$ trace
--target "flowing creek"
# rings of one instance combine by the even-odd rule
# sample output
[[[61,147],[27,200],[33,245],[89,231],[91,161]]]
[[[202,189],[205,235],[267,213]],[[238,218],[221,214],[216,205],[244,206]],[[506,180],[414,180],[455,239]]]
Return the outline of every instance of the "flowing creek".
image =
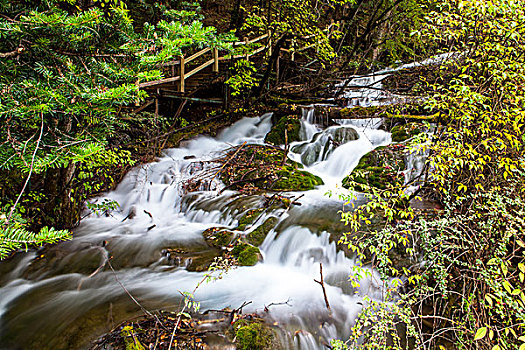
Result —
[[[203,278],[204,272],[189,271],[185,266],[189,260],[165,255],[166,248],[178,248],[195,253],[194,260],[212,255],[201,234],[207,229],[216,226],[234,228],[244,212],[260,202],[258,196],[245,197],[240,205],[235,192],[225,191],[219,194],[222,184],[216,179],[213,189],[185,194],[183,186],[184,181],[202,170],[205,165],[202,161],[213,159],[220,151],[244,142],[261,144],[271,127],[271,113],[257,118],[245,118],[226,129],[216,138],[202,136],[177,148],[165,150],[165,154],[158,162],[139,167],[130,172],[116,189],[98,200],[107,199],[117,201],[121,207],[107,216],[89,215],[74,232],[74,239],[45,250],[19,254],[0,265],[0,349],[69,349],[86,348],[92,340],[125,320],[143,313],[131,299],[126,290],[148,310],[177,308],[181,300],[181,292],[191,292]],[[291,210],[278,209],[265,215],[278,217],[279,221],[260,246],[264,260],[254,266],[233,268],[221,279],[200,285],[195,294],[195,299],[201,302],[201,310],[239,307],[244,301],[252,301],[243,312],[261,311],[271,303],[289,303],[270,307],[269,315],[287,331],[289,336],[281,339],[285,348],[302,349],[322,349],[331,339],[348,337],[351,327],[362,307],[364,294],[377,300],[382,297],[382,288],[376,275],[362,281],[360,288],[353,288],[348,280],[355,262],[336,247],[337,235],[344,230],[339,211],[347,210],[364,199],[358,196],[354,203],[345,204],[336,193],[348,193],[341,185],[342,178],[349,174],[361,157],[375,148],[391,143],[391,134],[378,128],[382,120],[341,120],[339,125],[322,130],[316,123],[313,109],[304,109],[301,136],[304,141],[293,144],[289,157],[299,162],[308,158],[306,170],[322,178],[325,184],[313,190],[294,194],[302,205],[292,206]],[[333,149],[325,147],[329,135],[337,131],[352,128],[360,136]],[[321,288],[314,280],[319,278],[319,262],[323,263],[327,296],[334,314],[329,318]],[[113,271],[107,267],[93,275],[106,256],[112,256]],[[304,157],[316,147],[324,149],[311,157]],[[356,83],[363,85],[374,81],[378,77]]]

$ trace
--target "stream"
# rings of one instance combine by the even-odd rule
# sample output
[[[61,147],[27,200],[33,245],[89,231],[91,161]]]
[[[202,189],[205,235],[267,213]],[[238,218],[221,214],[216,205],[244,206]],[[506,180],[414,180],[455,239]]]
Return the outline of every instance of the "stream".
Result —
[[[261,203],[258,196],[238,197],[235,191],[219,192],[223,185],[217,179],[209,190],[185,193],[183,182],[204,169],[207,161],[216,158],[220,151],[246,142],[260,145],[272,126],[270,113],[257,118],[244,118],[221,132],[216,138],[202,136],[182,144],[179,148],[167,149],[157,162],[138,167],[128,173],[116,189],[97,199],[98,203],[105,199],[119,202],[120,208],[107,215],[88,215],[74,232],[74,239],[43,250],[20,253],[0,264],[0,349],[85,349],[95,339],[124,320],[143,314],[128,292],[147,310],[165,309],[176,310],[181,300],[181,292],[192,292],[204,276],[204,272],[190,271],[187,267],[189,259],[204,259],[212,253],[201,235],[208,228],[221,226],[234,229],[243,213]],[[352,171],[361,157],[375,148],[391,143],[391,134],[379,129],[382,120],[341,120],[338,125],[321,130],[312,108],[303,110],[301,138],[311,146],[299,147],[301,142],[294,143],[290,149],[311,152],[317,142],[323,148],[329,138],[325,136],[339,129],[354,129],[360,136],[326,152],[305,158],[303,153],[290,152],[289,157],[299,162],[309,159],[304,169],[324,179],[324,185],[310,191],[288,194],[297,198],[300,205],[294,205],[290,210],[278,209],[265,215],[277,217],[279,221],[260,246],[263,260],[254,266],[232,268],[220,279],[200,285],[194,294],[203,311],[208,309],[237,308],[245,302],[252,302],[244,308],[244,312],[259,312],[272,303],[283,303],[269,308],[269,315],[289,334],[281,340],[284,349],[324,349],[324,344],[335,338],[347,339],[354,321],[362,308],[364,294],[379,301],[383,295],[379,277],[371,270],[372,277],[362,280],[359,288],[353,288],[348,279],[355,262],[336,247],[338,236],[345,228],[340,222],[340,210],[347,210],[364,200],[362,195],[347,205],[337,194],[349,194],[341,185],[342,179]],[[327,297],[332,308],[332,317],[328,315],[321,287],[313,279],[319,279],[319,262],[323,264]],[[369,90],[377,95],[369,97],[349,96],[353,104],[367,105],[378,99],[377,90]],[[193,252],[190,258],[173,257],[166,254],[168,247]],[[107,256],[111,256],[111,268],[97,269]],[[366,81],[357,81],[356,86],[374,82],[374,76]]]

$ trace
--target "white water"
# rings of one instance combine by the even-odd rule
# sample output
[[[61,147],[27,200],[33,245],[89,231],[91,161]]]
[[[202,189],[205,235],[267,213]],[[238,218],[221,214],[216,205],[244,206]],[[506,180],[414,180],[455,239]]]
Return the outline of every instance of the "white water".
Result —
[[[117,201],[121,208],[107,216],[88,216],[75,232],[75,239],[52,248],[51,259],[41,266],[34,255],[29,254],[19,261],[12,262],[13,270],[0,280],[0,339],[21,343],[22,348],[64,348],[59,338],[71,335],[62,333],[73,321],[81,323],[98,312],[108,313],[116,305],[121,305],[121,315],[140,314],[138,307],[131,302],[116,278],[146,307],[176,307],[180,300],[180,292],[192,291],[203,277],[203,273],[193,272],[172,265],[161,251],[168,247],[196,247],[204,252],[207,248],[202,237],[203,230],[216,226],[234,227],[242,211],[232,206],[233,192],[226,192],[218,197],[217,191],[222,185],[216,180],[211,190],[186,195],[183,191],[184,181],[205,167],[201,161],[213,159],[219,151],[244,142],[261,143],[271,126],[271,114],[259,118],[243,119],[227,129],[218,138],[200,137],[180,148],[167,150],[166,155],[157,162],[136,169],[129,173],[116,190],[107,194],[104,198]],[[326,215],[320,213],[328,208],[333,221],[337,222],[338,211],[344,208],[342,200],[324,196],[328,190],[347,191],[340,188],[341,179],[350,172],[364,154],[376,147],[390,142],[390,134],[375,128],[354,124],[360,138],[337,147],[328,158],[311,166],[308,170],[322,177],[326,184],[321,188],[303,193],[302,204],[280,217],[280,222],[261,245],[264,261],[252,267],[241,267],[230,270],[221,280],[199,286],[194,297],[201,302],[203,310],[210,308],[239,307],[244,301],[253,301],[243,311],[262,311],[265,305],[288,301],[288,305],[270,307],[270,316],[288,329],[296,349],[321,349],[323,342],[346,337],[355,318],[361,309],[361,296],[365,294],[377,298],[381,298],[381,290],[374,279],[364,280],[360,289],[353,289],[347,279],[355,263],[336,250],[336,245],[330,239],[330,233],[300,223],[320,217],[326,220]],[[327,295],[333,309],[332,319],[327,313],[321,288],[313,279],[319,277],[319,262],[323,263]],[[92,277],[88,277],[98,266],[105,252],[111,256],[116,276],[107,268]],[[304,137],[310,137],[321,129],[304,118]],[[39,335],[29,337],[20,330],[31,326],[31,333]],[[125,219],[133,211],[134,217]]]

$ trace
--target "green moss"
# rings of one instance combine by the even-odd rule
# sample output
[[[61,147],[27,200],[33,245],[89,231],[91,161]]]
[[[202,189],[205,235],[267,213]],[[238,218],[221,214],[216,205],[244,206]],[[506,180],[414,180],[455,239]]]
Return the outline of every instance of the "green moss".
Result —
[[[239,219],[239,223],[237,229],[242,231],[246,229],[249,225],[253,224],[257,218],[261,215],[264,210],[263,208],[259,208],[255,209],[252,209],[248,211]]]
[[[145,350],[145,348],[140,342],[134,334],[134,330],[132,326],[126,326],[122,329],[120,334],[124,341],[126,346],[126,350]]]
[[[237,350],[264,350],[273,348],[273,344],[275,335],[269,327],[260,322],[255,321],[250,323],[245,320],[239,320],[234,325]]]
[[[260,252],[259,248],[256,247],[249,244],[243,243],[239,243],[232,251],[232,255],[237,259],[239,266],[252,266],[256,264],[259,260]]]
[[[207,244],[212,247],[219,248],[229,245],[232,240],[234,236],[234,233],[228,230],[218,227],[213,227],[208,229],[203,232],[203,236]]]
[[[253,190],[301,191],[310,190],[319,185],[323,184],[322,179],[303,170],[299,170],[302,166],[298,163],[286,158],[285,152],[281,149],[273,147],[261,145],[251,145],[241,148],[237,154],[235,149],[231,151],[231,155],[236,155],[236,161],[229,163],[221,174],[221,179],[226,185],[233,184],[232,189],[236,189],[249,183]],[[238,229],[243,230],[257,218],[252,219],[248,217],[245,223],[242,218]],[[234,184],[240,182],[238,186]]]
[[[398,145],[393,145],[386,147],[379,147],[373,151],[362,157],[360,161],[352,173],[343,179],[342,183],[343,187],[362,192],[370,192],[370,187],[374,187],[381,190],[400,184],[404,183],[404,176],[401,172],[405,169],[404,156],[404,146]]]
[[[285,191],[304,191],[314,189],[316,186],[324,184],[321,178],[308,172],[300,170],[294,168],[289,166],[286,166],[276,173],[279,175],[278,180],[274,184],[272,189],[276,190]]]
[[[274,217],[269,217],[264,223],[260,225],[246,236],[247,241],[254,246],[258,246],[262,244],[268,234],[278,222],[278,219]]]
[[[343,117],[347,118],[358,117],[369,117],[378,116],[379,113],[383,112],[388,107],[384,106],[371,106],[367,107],[357,106],[355,107],[345,108],[341,109],[339,113]]]
[[[420,126],[416,123],[409,123],[405,125],[399,125],[395,126],[391,129],[392,137],[392,141],[395,142],[402,142],[416,135],[421,133],[421,131]]]
[[[296,116],[290,116],[282,117],[272,128],[265,138],[265,142],[276,145],[286,144],[286,140],[285,129],[286,131],[288,144],[289,143],[300,140],[299,134],[301,126],[300,119]]]

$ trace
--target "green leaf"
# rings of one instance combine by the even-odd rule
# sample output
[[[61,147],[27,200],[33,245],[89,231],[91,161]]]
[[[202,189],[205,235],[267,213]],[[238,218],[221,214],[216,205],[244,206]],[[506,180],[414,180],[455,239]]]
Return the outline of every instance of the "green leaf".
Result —
[[[486,336],[488,329],[487,327],[483,327],[478,329],[474,337],[474,340],[478,340],[482,339]]]

